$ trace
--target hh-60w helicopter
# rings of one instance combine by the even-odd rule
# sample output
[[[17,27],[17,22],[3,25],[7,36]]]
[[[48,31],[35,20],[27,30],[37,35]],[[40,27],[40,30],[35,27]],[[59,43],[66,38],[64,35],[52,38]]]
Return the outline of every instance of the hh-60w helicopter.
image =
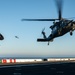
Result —
[[[40,38],[36,40],[39,42],[48,42],[48,46],[50,41],[52,42],[54,38],[62,36],[68,32],[70,32],[70,35],[74,34],[72,33],[75,29],[75,21],[66,19],[64,18],[62,18],[62,6],[63,0],[56,0],[56,2],[58,10],[58,19],[22,19],[22,21],[53,21],[53,25],[50,26],[51,30],[52,30],[50,35],[47,37],[46,36],[43,28],[42,35],[43,33],[43,38]]]
[[[0,40],[4,40],[4,36],[0,33]]]

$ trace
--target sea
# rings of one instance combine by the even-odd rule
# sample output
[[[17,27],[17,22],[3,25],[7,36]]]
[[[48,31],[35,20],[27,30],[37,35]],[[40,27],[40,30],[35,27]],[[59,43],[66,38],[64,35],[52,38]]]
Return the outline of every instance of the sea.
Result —
[[[44,57],[46,56],[40,57],[36,56],[38,57],[34,56],[28,56],[30,57],[26,56],[14,56],[16,57],[12,56],[2,56],[4,57],[0,57],[0,59],[42,59],[55,58],[75,58],[75,56],[65,56],[67,57],[61,56],[49,56],[47,57],[48,56]]]

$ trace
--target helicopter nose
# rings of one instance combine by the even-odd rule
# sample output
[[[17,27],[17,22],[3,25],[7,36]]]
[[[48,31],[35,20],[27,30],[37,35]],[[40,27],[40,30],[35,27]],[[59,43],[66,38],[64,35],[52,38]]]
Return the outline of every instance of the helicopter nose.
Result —
[[[4,40],[4,38],[2,34],[0,32],[0,40]]]

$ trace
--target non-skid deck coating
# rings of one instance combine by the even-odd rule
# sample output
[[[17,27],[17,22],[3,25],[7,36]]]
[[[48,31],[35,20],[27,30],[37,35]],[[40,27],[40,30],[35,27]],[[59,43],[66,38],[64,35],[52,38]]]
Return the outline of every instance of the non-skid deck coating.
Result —
[[[75,62],[45,62],[43,63],[38,63],[34,64],[36,63],[33,63],[29,64],[31,63],[26,64],[22,63],[24,64],[16,64],[12,65],[14,64],[6,65],[1,65],[0,68],[0,75],[75,75]]]

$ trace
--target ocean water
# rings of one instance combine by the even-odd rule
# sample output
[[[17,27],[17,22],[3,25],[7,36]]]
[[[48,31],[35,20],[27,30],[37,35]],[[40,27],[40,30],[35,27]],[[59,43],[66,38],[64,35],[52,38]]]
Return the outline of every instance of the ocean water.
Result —
[[[45,56],[43,57],[31,56],[32,57],[24,56],[26,57],[22,56],[18,56],[20,57],[14,56],[16,57],[12,56],[5,56],[7,57],[4,56],[2,57],[0,57],[0,59],[42,59],[55,58],[75,58],[75,56],[65,56],[67,57],[62,56],[58,56],[54,57],[56,56],[52,57],[53,56],[49,57],[50,56],[46,57]]]

